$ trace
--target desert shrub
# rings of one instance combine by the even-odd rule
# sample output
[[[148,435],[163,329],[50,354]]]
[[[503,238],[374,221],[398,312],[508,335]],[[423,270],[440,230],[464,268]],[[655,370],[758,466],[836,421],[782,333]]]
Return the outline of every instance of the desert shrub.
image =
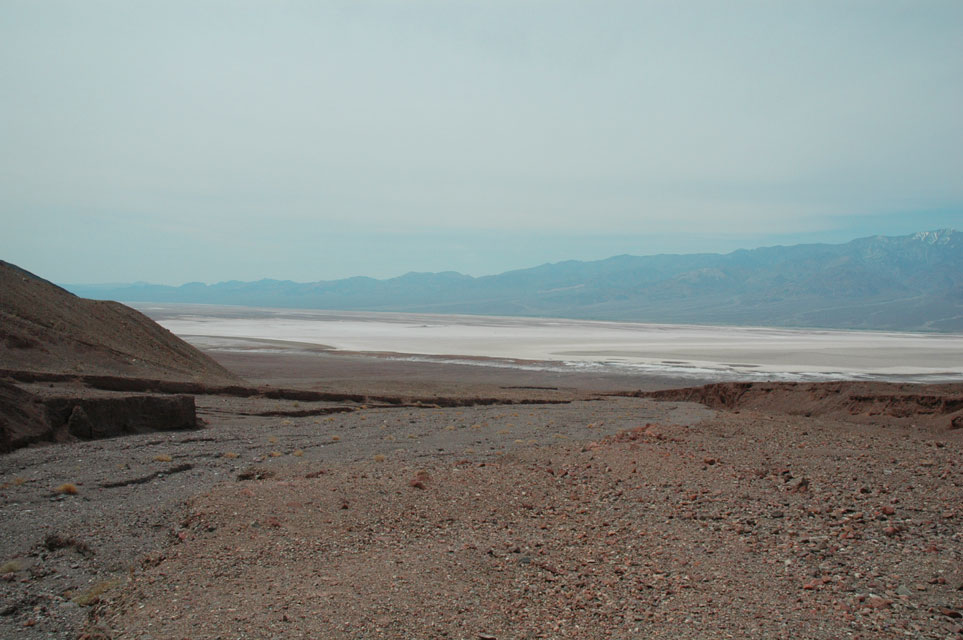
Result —
[[[0,564],[0,574],[13,573],[19,571],[23,568],[23,564],[19,559],[14,559]]]
[[[84,590],[78,593],[73,594],[71,600],[76,604],[80,606],[90,606],[100,602],[100,596],[108,591],[121,585],[124,581],[119,578],[114,578],[109,580],[99,582]]]
[[[45,537],[43,545],[48,551],[55,551],[61,549],[72,549],[83,555],[91,555],[93,552],[88,545],[84,542],[71,537],[58,534],[50,534]]]
[[[238,480],[260,480],[270,478],[276,475],[274,471],[257,467],[249,467],[237,475]]]

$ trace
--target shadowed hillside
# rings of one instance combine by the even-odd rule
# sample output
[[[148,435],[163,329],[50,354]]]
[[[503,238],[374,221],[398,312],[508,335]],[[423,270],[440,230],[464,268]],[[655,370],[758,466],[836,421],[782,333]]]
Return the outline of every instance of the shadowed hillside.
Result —
[[[236,382],[238,378],[213,360],[135,310],[118,303],[83,299],[14,265],[0,261],[0,369],[76,374],[95,374],[204,382]]]

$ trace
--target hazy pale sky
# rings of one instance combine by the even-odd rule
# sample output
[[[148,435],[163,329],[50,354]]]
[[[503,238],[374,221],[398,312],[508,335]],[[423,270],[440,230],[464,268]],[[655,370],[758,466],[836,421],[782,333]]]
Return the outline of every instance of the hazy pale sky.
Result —
[[[622,253],[716,251],[963,226],[963,1],[643,1],[262,1],[258,2],[2,0],[0,9],[0,257],[59,283],[147,281],[170,284],[269,277],[303,281],[450,269],[478,275],[565,259],[596,259]]]

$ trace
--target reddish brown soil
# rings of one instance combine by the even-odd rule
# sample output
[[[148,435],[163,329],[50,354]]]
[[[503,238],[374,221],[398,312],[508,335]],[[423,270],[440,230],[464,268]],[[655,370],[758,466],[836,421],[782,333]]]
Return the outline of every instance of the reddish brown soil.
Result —
[[[937,430],[963,428],[963,384],[930,385],[901,383],[887,384],[864,382],[798,383],[758,383],[722,383],[679,389],[637,392],[631,395],[656,399],[695,402],[711,407],[732,410],[749,409],[798,416],[834,417],[848,421],[868,424],[881,423],[925,427]]]
[[[607,401],[554,410],[561,420],[585,425],[577,443],[516,445],[520,417],[490,415],[479,431],[502,435],[500,455],[421,456],[389,450],[385,459],[264,466],[191,501],[170,547],[147,557],[126,586],[99,611],[96,627],[117,638],[219,638],[230,628],[234,637],[437,638],[841,638],[955,638],[963,605],[960,439],[938,440],[925,431],[756,412],[724,413],[689,423],[645,423],[596,440],[590,437]],[[480,417],[475,412],[449,418],[459,433]],[[410,433],[401,423],[389,432],[404,444]],[[636,408],[619,400],[628,424]]]

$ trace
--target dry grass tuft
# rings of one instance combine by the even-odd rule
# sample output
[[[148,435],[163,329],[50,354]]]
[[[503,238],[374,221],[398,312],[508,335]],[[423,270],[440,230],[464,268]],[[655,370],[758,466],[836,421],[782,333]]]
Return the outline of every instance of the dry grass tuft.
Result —
[[[333,435],[332,434],[331,439],[333,442],[337,442],[341,439],[339,435]]]
[[[57,487],[54,491],[55,493],[67,495],[76,495],[79,491],[76,485],[71,483],[66,483]]]
[[[172,462],[172,458],[170,455],[166,454],[161,454],[154,457],[153,460],[157,462]]]
[[[100,582],[93,585],[87,589],[75,595],[71,598],[74,603],[80,606],[90,606],[100,602],[100,596],[110,590],[120,586],[124,581],[120,578],[115,578],[110,580]]]
[[[231,459],[235,459],[239,457],[239,454],[234,452],[224,452],[223,457]]]
[[[6,562],[0,565],[0,574],[4,574],[13,573],[19,571],[23,568],[23,563],[19,559],[15,559]]]
[[[279,451],[273,451],[270,453],[270,457],[275,458],[280,457],[284,454],[283,453]]]
[[[382,454],[377,454],[373,456],[373,460],[376,462],[383,462],[386,460],[386,456]]]
[[[300,457],[304,455],[304,451],[301,449],[296,449],[292,454],[293,456]]]

